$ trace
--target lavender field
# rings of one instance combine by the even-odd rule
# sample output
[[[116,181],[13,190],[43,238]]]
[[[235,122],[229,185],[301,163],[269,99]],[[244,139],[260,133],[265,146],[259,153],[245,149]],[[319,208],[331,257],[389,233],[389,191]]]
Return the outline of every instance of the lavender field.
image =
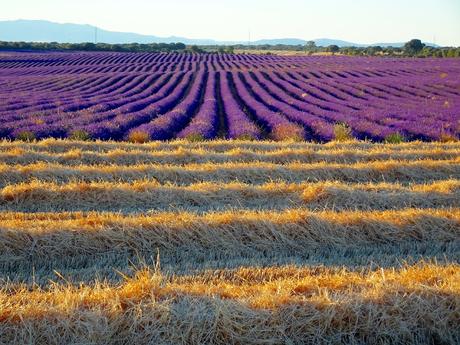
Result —
[[[175,138],[211,139],[215,138],[238,139],[302,139],[325,142],[335,139],[334,126],[343,124],[350,128],[352,137],[382,142],[391,135],[399,135],[406,140],[438,140],[459,138],[460,129],[460,59],[419,59],[324,56],[297,56],[146,53],[0,53],[0,137],[9,139],[22,138],[41,139],[46,137],[126,140],[137,136],[152,140],[167,140]]]

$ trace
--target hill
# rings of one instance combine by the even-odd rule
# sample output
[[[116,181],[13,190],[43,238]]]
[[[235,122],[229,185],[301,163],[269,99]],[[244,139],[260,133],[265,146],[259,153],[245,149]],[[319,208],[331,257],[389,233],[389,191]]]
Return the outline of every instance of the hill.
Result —
[[[13,21],[0,21],[0,41],[54,42],[65,43],[70,43],[93,42],[96,40],[100,42],[113,44],[132,43],[166,43],[181,42],[190,45],[222,45],[247,44],[247,41],[219,41],[211,39],[192,39],[177,36],[163,37],[126,32],[118,32],[106,30],[89,25],[67,23],[63,24],[42,20],[15,20]],[[405,44],[400,42],[390,43],[384,43],[364,44],[334,39],[323,38],[314,40],[317,46],[323,46],[336,45],[340,47],[349,46],[357,46],[357,47],[378,45],[399,47]],[[251,42],[254,45],[304,45],[308,40],[293,38],[282,38],[280,39],[264,39]],[[437,46],[428,42],[427,45]]]

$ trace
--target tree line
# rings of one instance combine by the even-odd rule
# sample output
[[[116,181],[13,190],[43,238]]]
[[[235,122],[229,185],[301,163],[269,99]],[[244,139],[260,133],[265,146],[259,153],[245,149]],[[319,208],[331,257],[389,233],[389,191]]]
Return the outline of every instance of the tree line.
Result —
[[[162,52],[185,51],[188,47],[182,43],[155,43],[141,44],[137,43],[121,44],[93,43],[89,42],[81,43],[69,43],[47,42],[10,42],[0,41],[0,50],[18,50],[25,51],[23,50],[37,51],[103,51],[126,52]]]
[[[339,48],[338,51],[346,55],[364,55],[373,56],[377,55],[392,56],[419,57],[438,57],[442,58],[451,57],[460,57],[460,47],[435,47],[423,44],[420,39],[413,39],[405,43],[403,47],[389,47],[373,46],[360,48],[354,47],[349,47]]]
[[[183,43],[156,43],[142,44],[136,43],[122,44],[92,43],[88,42],[84,43],[30,42],[6,42],[0,41],[0,50],[43,51],[104,51],[127,52],[165,52],[226,53],[233,53],[238,50],[243,51],[266,51],[267,54],[278,51],[286,51],[303,52],[309,55],[320,53],[327,53],[357,56],[390,56],[413,57],[460,57],[460,47],[435,47],[426,45],[418,39],[413,39],[408,42],[402,47],[383,47],[379,46],[357,47],[340,47],[336,45],[324,46],[316,46],[315,41],[310,41],[303,45],[230,45],[226,46],[220,45],[208,45],[204,46],[190,45],[186,45]]]
[[[385,47],[379,46],[355,47],[357,46],[345,47],[340,47],[336,45],[322,46],[317,46],[314,41],[309,41],[304,45],[255,45],[209,46],[200,46],[203,51],[211,51],[226,52],[230,53],[236,50],[245,51],[265,51],[269,54],[277,51],[286,51],[303,52],[309,55],[321,53],[327,53],[357,56],[385,56],[418,57],[460,57],[460,47],[435,47],[426,45],[418,39],[413,39],[406,43],[401,47],[393,47],[389,46]]]

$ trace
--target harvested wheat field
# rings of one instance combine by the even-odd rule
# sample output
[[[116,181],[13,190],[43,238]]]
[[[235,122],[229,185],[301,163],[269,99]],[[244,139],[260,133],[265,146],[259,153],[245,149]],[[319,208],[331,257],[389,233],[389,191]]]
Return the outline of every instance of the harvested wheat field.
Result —
[[[38,142],[1,141],[0,147],[0,344],[394,344],[460,344],[460,142],[418,142],[387,144],[352,141],[321,144],[301,142],[227,141],[191,142],[187,141],[153,142],[143,144],[46,139]]]

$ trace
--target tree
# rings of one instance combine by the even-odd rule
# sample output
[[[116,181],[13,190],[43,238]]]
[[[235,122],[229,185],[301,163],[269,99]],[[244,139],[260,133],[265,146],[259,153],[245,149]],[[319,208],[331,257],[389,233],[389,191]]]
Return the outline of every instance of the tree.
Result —
[[[425,46],[420,53],[422,54],[422,56],[428,57],[435,56],[435,48],[429,46]]]
[[[186,45],[184,43],[178,42],[180,43],[175,43],[175,45],[174,45],[176,50],[182,50],[186,49]]]
[[[197,45],[192,45],[190,48],[192,52],[199,53],[203,52],[202,51]]]
[[[404,52],[409,55],[412,56],[417,54],[422,51],[423,47],[424,49],[425,44],[422,43],[421,40],[417,39],[413,39],[404,44]]]
[[[389,46],[385,48],[384,52],[387,52],[385,53],[391,56],[392,54],[393,56],[395,51],[394,48],[391,46]]]
[[[316,48],[316,43],[313,41],[309,41],[307,42],[305,47],[306,51],[310,52],[314,52],[315,51],[317,47]]]
[[[332,52],[334,54],[340,50],[340,48],[336,45],[330,45],[327,47],[327,51],[330,52]]]
[[[456,57],[456,52],[455,48],[449,48],[447,51],[446,57],[452,57],[450,58]]]
[[[367,47],[366,52],[368,55],[373,56],[377,54],[378,53],[382,52],[382,50],[383,50],[381,46],[369,46],[371,47]]]

